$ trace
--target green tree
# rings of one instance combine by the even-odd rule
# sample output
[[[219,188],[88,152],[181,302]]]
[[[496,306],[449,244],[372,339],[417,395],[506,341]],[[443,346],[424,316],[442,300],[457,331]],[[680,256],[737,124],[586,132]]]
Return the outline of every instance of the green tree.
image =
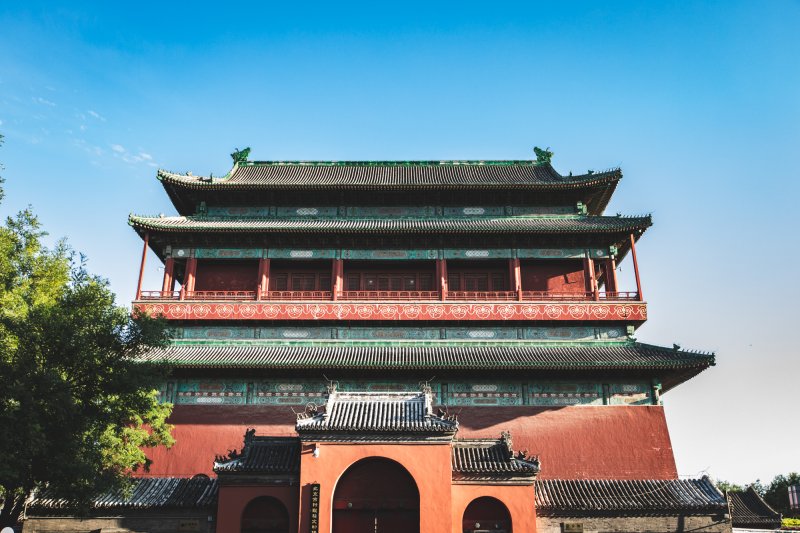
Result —
[[[768,485],[764,487],[762,495],[765,501],[775,510],[785,515],[794,516],[797,512],[790,509],[788,491],[788,487],[792,485],[800,485],[800,474],[796,472],[792,472],[787,475],[778,475]]]
[[[87,272],[82,256],[79,260],[62,240],[50,250],[41,243],[45,234],[33,212],[28,208],[0,225],[0,457],[0,527],[16,524],[26,499],[37,489],[45,486],[75,503],[77,512],[87,511],[92,497],[102,491],[125,487],[131,472],[150,466],[143,449],[173,443],[167,418],[172,406],[158,403],[156,386],[166,373],[164,365],[139,363],[138,357],[143,351],[166,343],[166,326],[161,320],[131,315],[126,308],[117,306],[106,281]]]
[[[724,480],[714,480],[715,484],[720,491],[735,492],[742,492],[746,489],[740,485]]]

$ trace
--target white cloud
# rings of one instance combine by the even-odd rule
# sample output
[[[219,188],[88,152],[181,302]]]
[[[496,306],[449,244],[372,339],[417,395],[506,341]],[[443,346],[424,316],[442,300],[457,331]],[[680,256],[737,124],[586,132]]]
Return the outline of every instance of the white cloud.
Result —
[[[148,161],[152,160],[152,156],[149,154],[144,152],[140,152],[139,155],[143,160],[147,160]]]
[[[112,143],[111,148],[114,152],[121,154],[125,153],[126,151],[124,147],[118,144],[113,144]]]
[[[106,118],[95,111],[91,110],[88,110],[88,114],[97,119],[105,123],[106,119]]]
[[[48,100],[41,97],[32,97],[33,101],[40,104],[45,105],[52,107],[56,106],[57,105],[53,102]]]

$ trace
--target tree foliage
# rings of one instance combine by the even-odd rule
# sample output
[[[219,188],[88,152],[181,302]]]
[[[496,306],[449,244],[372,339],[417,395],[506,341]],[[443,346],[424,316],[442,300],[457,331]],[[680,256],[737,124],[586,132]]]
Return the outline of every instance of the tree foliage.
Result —
[[[131,316],[127,309],[117,306],[106,281],[87,272],[82,256],[78,259],[62,240],[51,249],[43,245],[44,232],[32,211],[28,208],[0,225],[0,457],[0,527],[15,524],[26,499],[33,491],[44,487],[74,502],[78,511],[87,510],[92,497],[101,491],[124,487],[131,472],[149,466],[143,448],[172,444],[171,427],[166,421],[172,406],[158,403],[156,387],[166,370],[163,366],[138,362],[136,357],[144,350],[166,343],[166,328],[162,320]]]
[[[774,509],[784,515],[790,516],[794,516],[798,515],[797,511],[790,510],[788,490],[789,486],[794,485],[800,485],[800,473],[792,472],[787,475],[778,475],[771,481],[769,485],[763,486],[761,494],[765,501]]]

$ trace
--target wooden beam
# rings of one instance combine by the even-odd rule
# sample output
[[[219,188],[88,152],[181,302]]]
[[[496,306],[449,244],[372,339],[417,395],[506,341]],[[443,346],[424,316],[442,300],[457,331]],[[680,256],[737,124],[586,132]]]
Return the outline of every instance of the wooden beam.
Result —
[[[143,279],[144,270],[146,262],[146,258],[149,245],[149,233],[145,233],[144,237],[144,241],[143,248],[140,265],[140,269],[137,286],[136,295],[136,300],[141,300],[141,294]]]
[[[270,263],[270,259],[266,258],[261,258],[259,262],[258,285],[256,299],[261,300],[264,295],[268,292],[269,288]]]
[[[513,258],[509,260],[510,286],[510,290],[517,292],[518,301],[522,301],[521,273],[521,267],[519,258]]]
[[[439,292],[440,300],[444,301],[447,297],[447,293],[448,289],[447,284],[447,264],[445,259],[437,259],[437,275],[439,279]]]
[[[184,284],[181,293],[181,299],[185,298],[187,293],[194,292],[195,288],[196,274],[197,259],[193,257],[189,257],[186,262],[184,278]]]
[[[588,272],[589,286],[590,291],[594,300],[599,300],[599,293],[597,280],[595,275],[595,271],[594,260],[590,256],[589,252],[587,250],[586,255],[586,267]]]
[[[633,234],[630,234],[631,251],[634,268],[637,290],[637,295],[638,301],[643,301],[643,298],[641,284],[637,258],[635,246],[635,239]]]
[[[332,285],[332,300],[338,300],[339,295],[343,289],[343,259],[332,259],[332,275],[331,279]]]
[[[171,257],[167,257],[165,261],[164,274],[162,286],[162,293],[172,292],[174,288],[174,259]]]
[[[616,263],[613,257],[606,260],[605,265],[605,270],[606,292],[619,292],[618,283],[616,269]]]

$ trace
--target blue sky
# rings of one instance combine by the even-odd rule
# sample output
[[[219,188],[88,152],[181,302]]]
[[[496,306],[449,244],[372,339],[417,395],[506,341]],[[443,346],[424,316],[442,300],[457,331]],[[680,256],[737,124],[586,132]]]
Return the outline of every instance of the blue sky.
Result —
[[[4,2],[0,4],[0,128],[7,140],[0,153],[7,196],[0,209],[3,216],[31,203],[53,237],[67,237],[74,247],[88,255],[91,269],[108,277],[122,304],[134,294],[141,243],[126,223],[127,213],[174,213],[155,177],[155,168],[221,174],[229,169],[232,148],[250,146],[255,159],[531,159],[533,145],[552,147],[555,167],[563,172],[622,166],[625,176],[608,212],[653,213],[655,224],[637,247],[650,320],[637,334],[641,341],[718,351],[718,366],[666,395],[665,404],[680,475],[709,475],[743,482],[800,469],[797,381],[798,370],[797,328],[800,293],[796,206],[800,185],[797,155],[800,131],[800,2],[778,0],[759,2],[613,2],[428,3],[255,3],[225,10],[214,4],[82,2]],[[146,288],[157,288],[160,273],[154,261],[148,267]],[[630,266],[623,263],[623,277],[631,289]]]

